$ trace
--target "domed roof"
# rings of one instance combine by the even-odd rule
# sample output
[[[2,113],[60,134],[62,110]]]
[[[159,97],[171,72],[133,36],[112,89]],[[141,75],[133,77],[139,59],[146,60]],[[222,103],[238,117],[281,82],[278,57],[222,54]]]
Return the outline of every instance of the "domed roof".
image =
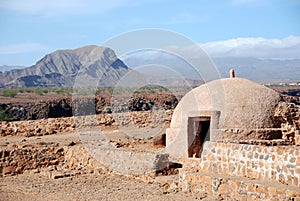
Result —
[[[226,78],[224,79],[216,80],[197,87],[188,93],[183,97],[174,111],[171,123],[171,127],[180,127],[181,124],[185,122],[189,112],[194,111],[208,110],[209,111],[220,111],[219,128],[230,129],[234,128],[245,129],[270,128],[277,127],[276,123],[273,119],[275,108],[280,100],[280,94],[271,89],[246,79],[240,78]]]

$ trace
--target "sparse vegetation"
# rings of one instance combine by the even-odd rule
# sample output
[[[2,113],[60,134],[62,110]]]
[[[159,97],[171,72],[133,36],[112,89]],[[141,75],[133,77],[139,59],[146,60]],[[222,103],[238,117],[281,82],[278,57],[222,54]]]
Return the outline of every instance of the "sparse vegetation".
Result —
[[[27,93],[32,93],[38,95],[44,95],[49,93],[53,93],[63,95],[76,95],[80,96],[93,95],[110,94],[115,95],[130,94],[151,94],[174,93],[180,93],[189,91],[192,87],[170,87],[168,88],[160,86],[152,85],[154,86],[132,87],[107,87],[87,88],[74,88],[52,87],[45,88],[37,87],[22,88],[6,89],[4,88],[0,89],[0,96],[10,97],[14,97],[18,94]]]
[[[1,93],[2,96],[9,97],[15,97],[17,95],[18,91],[17,89],[5,89],[7,90],[3,90]]]
[[[112,108],[109,106],[105,106],[102,111],[102,113],[112,113]]]
[[[95,90],[91,88],[76,88],[73,90],[73,94],[79,96],[95,95]]]
[[[35,88],[34,91],[35,94],[38,95],[43,95],[45,93],[48,93],[48,91],[46,92],[46,90],[41,89],[43,88]]]
[[[14,119],[11,115],[7,114],[6,114],[4,110],[0,109],[0,122],[3,121],[13,121]]]
[[[33,93],[37,95],[43,95],[49,93],[63,94],[66,95],[72,94],[73,90],[72,88],[59,88],[55,87],[51,88],[30,87],[28,88],[23,88],[7,89],[3,89],[5,88],[0,89],[0,94],[1,96],[10,97],[14,97],[19,93]]]

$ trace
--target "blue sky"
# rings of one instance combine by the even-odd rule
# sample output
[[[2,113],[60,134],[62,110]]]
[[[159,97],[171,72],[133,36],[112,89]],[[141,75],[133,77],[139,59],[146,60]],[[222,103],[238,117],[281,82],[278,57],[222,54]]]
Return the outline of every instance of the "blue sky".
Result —
[[[107,40],[122,33],[134,30],[148,28],[158,28],[174,31],[184,35],[197,43],[202,44],[204,49],[209,53],[219,55],[233,47],[253,46],[252,53],[259,49],[265,52],[272,52],[272,48],[279,49],[274,57],[280,57],[281,52],[286,53],[287,48],[290,55],[284,55],[288,58],[298,58],[300,47],[300,0],[221,0],[211,1],[189,0],[185,1],[157,0],[142,0],[138,1],[126,0],[111,0],[107,1],[85,0],[0,0],[0,65],[32,65],[46,54],[59,49],[71,49],[91,44],[100,45]],[[273,57],[269,53],[264,56]],[[247,48],[242,49],[247,52]]]

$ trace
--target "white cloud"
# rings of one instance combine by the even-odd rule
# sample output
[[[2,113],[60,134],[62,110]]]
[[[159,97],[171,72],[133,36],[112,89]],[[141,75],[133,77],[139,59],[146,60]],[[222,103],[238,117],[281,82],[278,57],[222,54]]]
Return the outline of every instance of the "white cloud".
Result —
[[[300,36],[290,36],[283,39],[269,39],[258,37],[260,38],[238,38],[222,41],[213,42],[202,44],[200,44],[201,48],[207,52],[210,56],[215,57],[243,57],[266,58],[283,59],[296,58],[300,58]]]
[[[0,46],[0,55],[16,54],[32,52],[37,51],[45,50],[48,49],[44,46],[38,43],[26,42],[25,43],[15,44],[8,45],[4,46]]]
[[[105,12],[111,9],[129,4],[129,0],[111,0],[107,1],[87,0],[84,1],[80,0],[25,0],[27,1],[21,0],[0,0],[0,8],[10,10],[27,13],[32,14],[38,14],[47,15],[54,16],[52,15],[71,14],[86,13]]]

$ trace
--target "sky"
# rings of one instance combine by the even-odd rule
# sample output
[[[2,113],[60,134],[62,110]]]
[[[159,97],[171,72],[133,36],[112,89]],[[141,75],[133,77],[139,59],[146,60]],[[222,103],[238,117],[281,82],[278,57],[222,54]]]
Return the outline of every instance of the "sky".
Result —
[[[34,64],[45,55],[59,49],[72,49],[88,45],[101,45],[106,41],[118,35],[135,30],[153,28],[173,31],[190,39],[201,46],[210,56],[237,56],[287,59],[300,58],[300,0],[218,0],[212,1],[188,0],[184,1],[158,0],[142,0],[138,1],[128,0],[36,0],[0,0],[0,65],[22,65],[29,66]]]

